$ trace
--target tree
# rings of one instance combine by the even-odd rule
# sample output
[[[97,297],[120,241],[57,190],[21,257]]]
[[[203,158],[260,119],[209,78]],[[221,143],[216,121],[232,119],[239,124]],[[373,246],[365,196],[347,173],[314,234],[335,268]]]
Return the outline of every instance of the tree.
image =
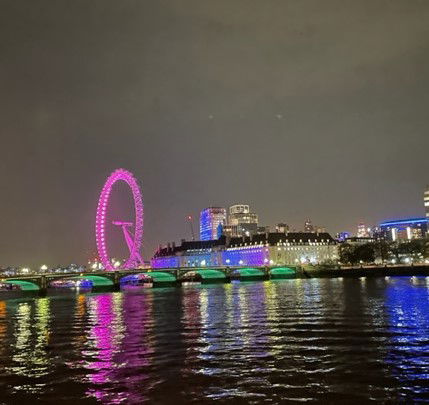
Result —
[[[388,242],[384,240],[376,240],[378,241],[374,242],[374,247],[375,257],[380,259],[382,262],[386,262],[389,258],[390,254],[390,246]]]
[[[362,262],[365,263],[373,263],[375,260],[375,248],[374,243],[369,243],[358,245],[351,245],[346,243],[340,246],[340,260],[342,263],[346,263],[354,265]]]
[[[353,264],[355,259],[354,252],[354,247],[351,245],[347,243],[343,243],[340,247],[339,251],[340,261],[342,263],[349,264]]]
[[[355,252],[358,262],[371,263],[375,262],[375,247],[373,243],[367,243],[360,245],[356,246],[356,252]]]

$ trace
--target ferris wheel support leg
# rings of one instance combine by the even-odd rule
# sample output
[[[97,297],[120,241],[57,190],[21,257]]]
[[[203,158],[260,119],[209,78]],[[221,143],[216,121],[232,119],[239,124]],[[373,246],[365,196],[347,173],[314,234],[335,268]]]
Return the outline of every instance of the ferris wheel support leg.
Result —
[[[134,242],[127,229],[126,226],[122,226],[122,228],[127,245],[131,255],[132,253],[133,255],[134,246]],[[138,266],[139,265],[143,264],[143,261],[139,252],[136,250],[134,253],[134,257],[133,257],[136,261]]]

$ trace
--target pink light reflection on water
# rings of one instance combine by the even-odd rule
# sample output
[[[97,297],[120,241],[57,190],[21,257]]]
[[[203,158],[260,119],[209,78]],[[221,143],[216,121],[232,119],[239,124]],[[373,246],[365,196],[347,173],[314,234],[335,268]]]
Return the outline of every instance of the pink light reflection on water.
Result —
[[[96,312],[96,323],[93,327],[91,333],[95,341],[95,345],[98,350],[97,356],[98,360],[89,364],[88,368],[98,371],[95,373],[91,374],[90,381],[96,384],[101,384],[109,381],[110,370],[114,367],[113,356],[117,348],[115,347],[116,339],[114,339],[116,331],[115,328],[115,314],[113,310],[113,294],[105,294],[94,297]]]
[[[87,396],[96,397],[101,403],[141,403],[147,399],[142,387],[146,386],[150,388],[148,381],[149,375],[143,370],[150,365],[150,358],[153,350],[150,346],[150,339],[148,335],[152,328],[153,323],[149,300],[146,294],[120,293],[116,294],[109,294],[92,297],[96,317],[96,321],[90,333],[97,350],[96,360],[86,366],[93,372],[87,377],[93,385],[86,393]]]

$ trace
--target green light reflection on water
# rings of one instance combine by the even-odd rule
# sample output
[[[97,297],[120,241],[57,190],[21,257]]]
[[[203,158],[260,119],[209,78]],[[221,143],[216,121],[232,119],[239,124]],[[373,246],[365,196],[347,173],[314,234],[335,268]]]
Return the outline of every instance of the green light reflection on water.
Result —
[[[15,318],[13,338],[14,338],[12,361],[13,365],[8,370],[16,375],[39,378],[49,373],[49,359],[47,351],[47,347],[49,339],[50,304],[48,298],[40,298],[32,302],[19,302],[15,309]],[[32,390],[39,390],[43,388],[44,384],[34,384]],[[14,388],[19,390],[19,387]]]

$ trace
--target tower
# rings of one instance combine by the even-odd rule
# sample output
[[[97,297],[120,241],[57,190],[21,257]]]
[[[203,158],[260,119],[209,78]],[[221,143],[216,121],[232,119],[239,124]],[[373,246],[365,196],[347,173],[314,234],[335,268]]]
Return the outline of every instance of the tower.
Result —
[[[201,211],[200,216],[200,240],[210,240],[219,239],[222,228],[226,223],[226,209],[221,207],[209,207]]]

